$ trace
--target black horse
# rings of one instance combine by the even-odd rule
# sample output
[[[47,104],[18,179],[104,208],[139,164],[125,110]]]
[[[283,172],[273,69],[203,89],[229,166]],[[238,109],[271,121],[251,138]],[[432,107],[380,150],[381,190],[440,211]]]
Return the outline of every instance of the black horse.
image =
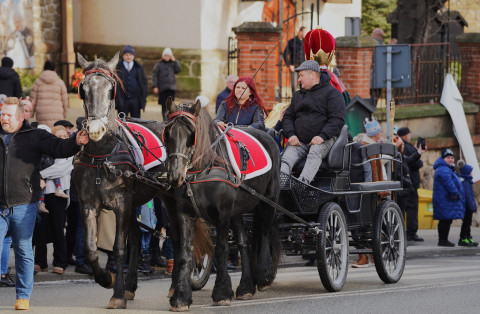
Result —
[[[211,146],[216,138],[216,126],[206,111],[202,109],[200,103],[175,105],[169,97],[166,106],[169,120],[165,127],[163,137],[167,148],[169,159],[168,182],[174,189],[176,203],[168,207],[172,228],[172,238],[175,254],[175,262],[172,285],[174,291],[170,301],[172,311],[186,311],[190,306],[192,293],[189,281],[192,257],[191,251],[192,239],[192,227],[199,215],[214,225],[217,233],[215,255],[217,263],[217,276],[212,295],[214,305],[229,305],[233,296],[231,280],[227,272],[228,246],[227,242],[229,229],[233,229],[241,255],[242,271],[241,281],[236,291],[237,299],[252,299],[257,287],[259,291],[268,289],[275,277],[280,253],[280,244],[275,225],[275,209],[267,205],[236,184],[225,183],[228,171],[220,169],[228,164],[222,156],[221,151],[225,151],[225,145],[222,140],[214,150]],[[244,130],[254,137],[265,147],[272,161],[272,169],[266,173],[245,181],[248,186],[273,201],[277,201],[280,186],[279,179],[279,150],[274,140],[264,132],[251,128]],[[243,225],[242,214],[254,211],[254,225],[253,238],[250,249],[250,260],[247,244],[247,236]],[[201,181],[204,174],[207,182],[193,184],[194,180]]]
[[[79,195],[80,207],[85,235],[85,255],[93,270],[95,281],[105,288],[114,288],[114,292],[107,308],[126,308],[126,300],[134,298],[137,287],[137,260],[140,241],[139,229],[136,223],[136,208],[155,197],[161,190],[156,186],[137,179],[135,175],[117,175],[121,173],[131,173],[138,174],[138,168],[133,158],[126,136],[120,131],[115,118],[114,99],[117,82],[121,82],[115,72],[115,68],[118,61],[118,53],[108,62],[98,59],[93,62],[88,62],[78,52],[78,60],[86,77],[79,87],[79,95],[83,100],[86,121],[85,125],[90,141],[76,157],[74,166],[73,179]],[[113,248],[116,261],[116,275],[100,268],[98,260],[96,240],[97,236],[97,219],[102,209],[115,211],[116,233]],[[198,224],[195,229],[196,240],[201,244],[195,246],[198,258],[208,251],[203,247],[198,250],[200,246],[211,240],[204,224]],[[134,122],[139,123],[148,128],[160,138],[163,130],[163,123],[134,119]],[[125,262],[127,244],[129,251],[128,271],[124,281],[123,266]],[[149,174],[164,173],[165,168],[163,164],[149,170]],[[168,206],[172,206],[172,197],[166,194],[160,194]]]

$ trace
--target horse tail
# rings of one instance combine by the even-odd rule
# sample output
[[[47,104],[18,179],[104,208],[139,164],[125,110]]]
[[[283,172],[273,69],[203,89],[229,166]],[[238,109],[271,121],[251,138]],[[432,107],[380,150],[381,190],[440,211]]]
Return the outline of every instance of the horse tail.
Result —
[[[196,222],[194,228],[194,235],[193,239],[194,249],[193,255],[195,260],[197,264],[202,264],[204,255],[208,255],[213,258],[214,246],[212,239],[212,233],[210,228],[203,218],[199,218]]]

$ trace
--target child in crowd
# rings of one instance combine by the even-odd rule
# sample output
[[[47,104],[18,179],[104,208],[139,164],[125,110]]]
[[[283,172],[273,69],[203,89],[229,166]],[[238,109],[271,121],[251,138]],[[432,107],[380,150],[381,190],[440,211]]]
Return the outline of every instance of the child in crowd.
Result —
[[[41,189],[39,199],[39,205],[38,203],[39,212],[43,213],[47,213],[49,212],[46,208],[44,199],[45,195],[45,190],[46,184],[45,180],[41,178],[40,181],[40,185]],[[51,133],[60,138],[66,139],[70,138],[64,126],[55,126],[51,131]],[[55,195],[62,198],[68,198],[69,196],[63,191],[61,183],[60,178],[56,178],[52,179],[55,184],[56,188]],[[39,169],[41,171],[53,165],[55,160],[50,157],[44,155],[42,158]],[[50,128],[46,125],[41,124],[37,127],[50,132]]]
[[[473,241],[471,234],[471,229],[472,217],[473,213],[477,211],[477,206],[474,193],[473,186],[472,174],[473,167],[467,164],[463,160],[459,160],[457,163],[460,175],[460,179],[463,185],[465,196],[465,213],[462,224],[461,228],[460,237],[458,244],[460,246],[475,247],[479,246],[477,242]]]

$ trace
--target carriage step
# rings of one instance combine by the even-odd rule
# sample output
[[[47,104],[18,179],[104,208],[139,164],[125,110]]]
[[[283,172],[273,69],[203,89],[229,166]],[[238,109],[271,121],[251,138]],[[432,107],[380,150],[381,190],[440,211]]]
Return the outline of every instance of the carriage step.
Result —
[[[354,249],[349,251],[349,254],[371,254],[373,253],[372,249]]]

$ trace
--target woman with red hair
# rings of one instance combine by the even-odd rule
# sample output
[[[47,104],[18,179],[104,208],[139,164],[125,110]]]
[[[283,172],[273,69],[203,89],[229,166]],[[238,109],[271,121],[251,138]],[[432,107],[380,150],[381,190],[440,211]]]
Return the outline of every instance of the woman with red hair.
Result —
[[[213,120],[220,126],[225,127],[228,123],[232,123],[236,126],[247,126],[263,130],[265,129],[264,120],[265,108],[262,100],[257,93],[255,84],[252,78],[248,77],[241,77],[235,84],[230,94],[220,105],[217,112],[217,117]]]

